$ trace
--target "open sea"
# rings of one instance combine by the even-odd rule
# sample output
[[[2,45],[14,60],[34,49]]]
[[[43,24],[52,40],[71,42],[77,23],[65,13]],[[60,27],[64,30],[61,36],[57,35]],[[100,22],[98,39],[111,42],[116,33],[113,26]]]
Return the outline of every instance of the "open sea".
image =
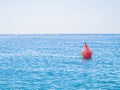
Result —
[[[37,34],[29,35],[25,34],[23,35],[1,34],[0,37],[0,90],[120,90],[120,34],[99,34],[101,35],[93,34],[59,34]],[[93,57],[89,60],[84,60],[81,55],[81,51],[83,47],[84,43],[85,41],[93,51]]]

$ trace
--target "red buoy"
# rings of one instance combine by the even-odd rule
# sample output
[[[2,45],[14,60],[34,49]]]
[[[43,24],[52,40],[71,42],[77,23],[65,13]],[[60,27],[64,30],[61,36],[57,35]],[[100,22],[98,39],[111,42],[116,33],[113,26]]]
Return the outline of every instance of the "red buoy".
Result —
[[[91,49],[90,49],[86,43],[85,43],[83,48],[82,51],[82,57],[85,59],[90,59],[91,58],[93,53]]]

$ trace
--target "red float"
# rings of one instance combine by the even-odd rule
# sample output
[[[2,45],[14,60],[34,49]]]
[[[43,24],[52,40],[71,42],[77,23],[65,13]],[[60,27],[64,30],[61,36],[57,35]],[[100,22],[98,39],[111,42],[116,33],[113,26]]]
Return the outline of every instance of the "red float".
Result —
[[[85,43],[83,48],[82,51],[82,57],[85,59],[90,59],[91,58],[93,53],[91,49],[90,49],[86,43]]]

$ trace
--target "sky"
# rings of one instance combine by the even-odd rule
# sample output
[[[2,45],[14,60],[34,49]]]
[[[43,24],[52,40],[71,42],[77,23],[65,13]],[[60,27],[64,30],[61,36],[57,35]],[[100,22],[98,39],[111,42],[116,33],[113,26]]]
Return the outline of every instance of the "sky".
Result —
[[[55,34],[53,33],[62,34],[66,33],[69,34],[102,34],[100,33],[108,34],[106,33],[113,34],[120,34],[120,0],[0,0],[0,34],[36,34],[40,33],[41,35],[42,33]]]

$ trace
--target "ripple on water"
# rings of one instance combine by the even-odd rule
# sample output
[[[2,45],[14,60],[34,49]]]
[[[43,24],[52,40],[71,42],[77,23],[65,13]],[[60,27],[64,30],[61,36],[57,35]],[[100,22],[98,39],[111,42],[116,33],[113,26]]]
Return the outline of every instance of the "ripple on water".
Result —
[[[0,88],[3,89],[30,89],[51,90],[49,89],[56,90],[90,90],[88,89],[95,90],[108,90],[106,89],[119,90],[120,88],[120,55],[119,53],[120,49],[119,42],[120,36],[118,35],[76,35],[72,34],[74,35],[22,35],[18,36],[14,35],[10,36],[11,35],[0,36]],[[81,50],[83,46],[83,41],[88,41],[88,45],[92,48],[93,52],[93,57],[89,60],[84,60],[81,56]]]

